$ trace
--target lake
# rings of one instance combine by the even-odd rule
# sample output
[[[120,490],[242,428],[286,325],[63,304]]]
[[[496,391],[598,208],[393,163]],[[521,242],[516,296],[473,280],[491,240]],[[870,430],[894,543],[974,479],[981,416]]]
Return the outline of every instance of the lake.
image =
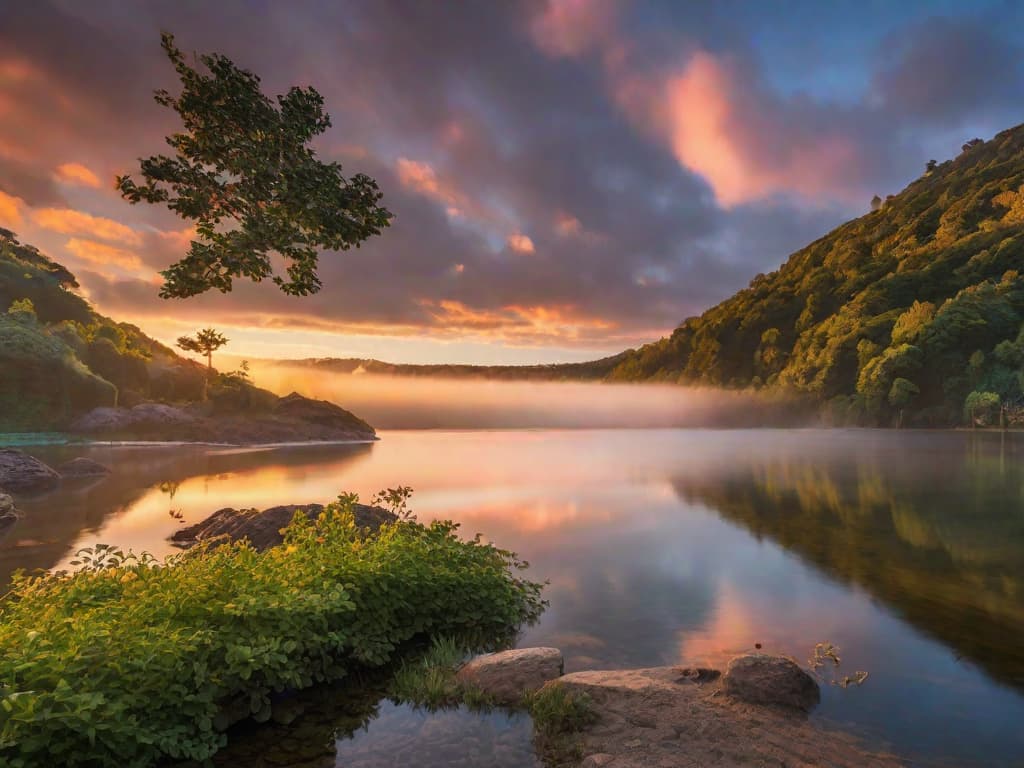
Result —
[[[823,701],[813,717],[863,734],[874,747],[888,746],[922,765],[1020,766],[1024,751],[1024,434],[838,430],[614,430],[384,431],[378,444],[260,449],[41,446],[29,450],[50,463],[83,454],[113,467],[112,477],[17,501],[26,515],[0,544],[0,580],[14,568],[61,567],[79,547],[103,542],[166,555],[169,533],[218,509],[329,501],[342,491],[356,491],[365,499],[381,488],[408,484],[416,490],[411,505],[421,521],[446,517],[531,561],[531,577],[548,581],[549,608],[539,624],[524,631],[519,645],[554,645],[565,652],[567,670],[723,662],[729,655],[762,647],[806,660],[817,642],[829,641],[842,649],[837,678],[863,670],[870,675],[861,686],[823,685]],[[471,744],[482,765],[531,766],[528,722],[507,715],[454,712],[428,715],[374,699],[358,710],[337,691],[317,691],[318,703],[291,726],[254,730],[244,743],[317,742],[301,765],[403,765],[399,749],[425,766],[448,765]],[[219,759],[221,765],[300,765],[286,757],[249,761],[240,742]]]

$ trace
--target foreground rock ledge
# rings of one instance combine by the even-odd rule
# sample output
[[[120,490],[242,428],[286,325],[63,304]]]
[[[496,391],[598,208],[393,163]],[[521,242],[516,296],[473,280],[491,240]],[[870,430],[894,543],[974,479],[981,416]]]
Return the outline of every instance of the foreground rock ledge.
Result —
[[[748,766],[768,766],[794,768],[891,768],[905,764],[893,756],[867,752],[852,735],[818,726],[793,705],[787,683],[778,691],[780,698],[757,705],[725,692],[724,677],[716,670],[673,667],[571,673],[547,684],[566,686],[574,693],[587,693],[598,720],[579,736],[582,743],[583,766],[611,768],[696,768]]]

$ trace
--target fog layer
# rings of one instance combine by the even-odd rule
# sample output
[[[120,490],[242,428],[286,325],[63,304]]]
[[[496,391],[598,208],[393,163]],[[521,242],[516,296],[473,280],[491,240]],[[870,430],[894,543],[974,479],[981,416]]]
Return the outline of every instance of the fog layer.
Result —
[[[770,400],[754,393],[653,384],[606,384],[567,382],[541,382],[390,376],[367,374],[329,373],[301,366],[254,366],[254,383],[282,395],[294,391],[304,395],[337,403],[380,429],[467,428],[606,428],[719,427],[793,424],[801,420],[791,404],[776,398]]]

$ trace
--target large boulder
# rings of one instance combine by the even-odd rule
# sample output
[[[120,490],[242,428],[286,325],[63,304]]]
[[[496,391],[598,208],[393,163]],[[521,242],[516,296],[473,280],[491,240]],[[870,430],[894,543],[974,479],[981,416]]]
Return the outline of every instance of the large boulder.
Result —
[[[105,476],[111,473],[111,469],[100,463],[85,457],[78,457],[61,464],[56,468],[61,477],[66,478],[92,478]]]
[[[60,476],[51,468],[37,459],[19,450],[18,449],[0,449],[0,486],[10,491],[19,492],[31,492],[51,489],[59,484]]]
[[[563,655],[559,649],[547,647],[537,647],[512,650],[480,656],[468,662],[458,671],[457,677],[460,683],[480,689],[500,704],[515,705],[521,702],[524,694],[539,690],[546,683],[562,676],[564,671]]]
[[[289,524],[297,511],[314,520],[325,508],[319,504],[279,506],[260,511],[254,509],[244,510],[225,508],[217,511],[201,522],[175,532],[170,538],[173,543],[184,548],[191,546],[201,541],[219,538],[231,541],[246,539],[257,549],[261,551],[283,542],[281,530]],[[376,530],[383,524],[396,521],[395,515],[381,508],[355,504],[352,511],[358,527]]]
[[[820,691],[817,682],[793,660],[786,657],[763,654],[749,654],[731,659],[723,677],[723,690],[728,695],[749,703],[765,705],[774,705],[808,712],[820,702]]]

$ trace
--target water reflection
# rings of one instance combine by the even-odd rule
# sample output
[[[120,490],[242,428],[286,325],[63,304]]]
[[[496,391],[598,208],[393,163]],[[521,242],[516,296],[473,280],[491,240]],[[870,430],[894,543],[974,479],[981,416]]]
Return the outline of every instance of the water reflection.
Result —
[[[721,661],[756,644],[805,659],[817,641],[829,640],[844,649],[844,669],[870,671],[868,683],[852,690],[827,688],[818,717],[845,723],[896,750],[958,765],[1013,765],[1024,752],[1024,533],[1024,435],[845,431],[623,431],[391,432],[373,446],[257,453],[187,452],[95,452],[90,455],[115,467],[115,475],[89,488],[69,489],[21,504],[29,513],[4,542],[0,565],[53,565],[77,544],[99,540],[161,552],[165,537],[180,525],[167,512],[179,508],[190,522],[222,506],[242,507],[330,500],[342,489],[368,496],[384,487],[407,483],[417,489],[412,504],[421,519],[449,517],[528,558],[535,578],[548,579],[551,608],[520,644],[553,644],[565,650],[568,669]],[[406,715],[381,708],[360,748],[379,755]],[[49,550],[10,546],[13,541],[53,539]],[[340,755],[334,739],[325,747]]]

